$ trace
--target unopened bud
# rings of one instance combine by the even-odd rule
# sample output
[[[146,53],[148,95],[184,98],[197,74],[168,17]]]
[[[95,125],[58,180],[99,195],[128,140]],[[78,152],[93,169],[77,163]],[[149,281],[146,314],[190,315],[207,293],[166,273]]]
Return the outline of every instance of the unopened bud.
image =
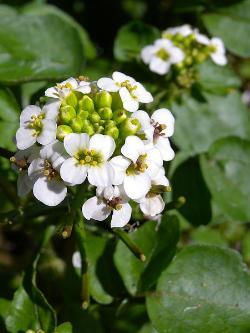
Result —
[[[97,123],[99,122],[101,118],[99,114],[98,113],[94,111],[95,112],[90,113],[89,118],[92,123]]]
[[[118,109],[122,109],[123,108],[123,104],[121,99],[119,93],[115,92],[116,93],[112,93],[112,109],[114,110]]]
[[[65,99],[65,102],[66,104],[71,106],[75,108],[77,106],[78,102],[78,100],[76,96],[72,91]]]
[[[119,110],[114,111],[113,116],[113,118],[117,125],[118,124],[119,124],[126,120],[127,117],[126,110],[122,109],[117,109]]]
[[[106,128],[104,134],[111,136],[115,141],[119,136],[119,131],[117,127],[111,127],[107,129]]]
[[[76,113],[75,109],[71,106],[69,105],[65,105],[67,106],[62,106],[60,109],[60,121],[65,124],[69,124],[72,119],[76,117]]]
[[[65,136],[73,132],[71,127],[66,125],[61,125],[57,127],[57,139],[61,141],[63,141]]]
[[[97,93],[95,97],[95,104],[98,109],[101,108],[107,107],[110,108],[112,103],[112,97],[110,93],[106,91],[102,91],[98,93]]]
[[[82,132],[86,133],[90,136],[94,134],[95,132],[94,128],[90,121],[88,120],[83,120],[82,128]]]
[[[93,100],[88,96],[86,95],[85,94],[79,102],[79,107],[80,109],[85,111],[89,111],[89,112],[94,110],[94,104]]]
[[[140,130],[141,125],[138,119],[134,118],[135,119],[127,118],[124,123],[122,123],[121,131],[123,136],[127,136],[136,134],[136,132]]]
[[[83,123],[85,121],[78,116],[76,117],[75,118],[71,120],[70,125],[73,131],[74,132],[81,133],[82,131]]]
[[[88,119],[89,115],[89,112],[84,110],[79,110],[77,114],[77,116],[81,118],[82,119]]]
[[[107,120],[112,119],[113,113],[110,107],[102,107],[104,108],[100,108],[98,111],[99,114],[102,119]]]
[[[150,194],[151,193],[159,194],[172,191],[171,187],[170,186],[158,185],[152,185],[150,190]]]

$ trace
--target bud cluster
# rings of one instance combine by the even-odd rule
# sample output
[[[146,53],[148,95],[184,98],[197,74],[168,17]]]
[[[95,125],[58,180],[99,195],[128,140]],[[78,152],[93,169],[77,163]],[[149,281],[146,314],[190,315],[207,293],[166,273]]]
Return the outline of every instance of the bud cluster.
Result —
[[[162,212],[165,204],[161,196],[162,192],[169,190],[169,182],[165,175],[163,161],[169,161],[174,158],[174,152],[170,146],[169,137],[173,135],[174,129],[174,119],[170,111],[166,109],[161,109],[154,111],[151,117],[144,110],[138,110],[140,103],[150,103],[153,99],[152,95],[138,82],[132,78],[120,72],[114,72],[111,78],[102,78],[95,82],[90,82],[82,77],[77,79],[71,78],[46,90],[45,95],[48,99],[44,106],[29,105],[22,112],[20,116],[20,126],[16,134],[16,143],[18,150],[11,160],[14,169],[19,171],[18,184],[18,194],[22,196],[28,194],[31,189],[38,200],[49,206],[55,206],[61,203],[67,195],[68,188],[80,185],[87,181],[91,185],[96,187],[96,195],[87,200],[83,198],[82,212],[85,218],[101,221],[112,215],[111,227],[122,227],[128,223],[132,214],[131,201],[138,203],[142,212],[148,216],[154,216]]]
[[[197,64],[201,63],[210,57],[218,65],[225,65],[227,62],[224,45],[221,39],[216,37],[210,39],[206,36],[200,33],[198,29],[194,29],[187,24],[179,27],[169,28],[162,32],[162,38],[155,41],[154,44],[144,47],[141,51],[141,57],[144,63],[149,65],[150,70],[160,75],[164,75],[170,71],[171,65],[178,73]]]

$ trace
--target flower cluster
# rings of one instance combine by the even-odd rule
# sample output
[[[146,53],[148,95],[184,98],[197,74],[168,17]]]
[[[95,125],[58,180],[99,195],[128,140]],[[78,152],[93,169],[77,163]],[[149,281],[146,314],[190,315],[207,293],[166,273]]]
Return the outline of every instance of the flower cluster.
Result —
[[[157,40],[151,45],[144,47],[141,51],[141,57],[144,63],[148,65],[151,71],[161,75],[168,73],[172,65],[180,68],[185,67],[189,67],[197,63],[200,63],[204,61],[209,57],[218,65],[225,65],[227,62],[224,45],[221,39],[216,37],[210,39],[206,36],[200,33],[198,29],[194,29],[188,25],[184,25],[178,27],[170,28],[162,32],[162,38]]]
[[[94,196],[88,199],[83,199],[82,213],[86,219],[104,220],[111,215],[111,227],[122,227],[128,223],[132,215],[131,200],[140,205],[141,212],[148,216],[155,216],[164,210],[164,202],[160,193],[169,189],[169,183],[163,167],[163,161],[169,161],[174,158],[174,152],[170,146],[169,137],[173,135],[174,129],[174,118],[168,109],[159,109],[154,111],[150,117],[148,113],[139,109],[139,103],[152,103],[153,97],[141,84],[125,74],[118,72],[114,72],[111,78],[102,78],[95,82],[89,82],[86,77],[71,78],[45,91],[47,98],[46,104],[42,106],[30,105],[23,110],[20,117],[20,126],[16,134],[16,143],[18,151],[11,159],[14,168],[20,171],[18,182],[18,194],[22,196],[27,194],[31,189],[36,199],[49,206],[56,206],[64,200],[70,188],[87,182],[96,192]]]

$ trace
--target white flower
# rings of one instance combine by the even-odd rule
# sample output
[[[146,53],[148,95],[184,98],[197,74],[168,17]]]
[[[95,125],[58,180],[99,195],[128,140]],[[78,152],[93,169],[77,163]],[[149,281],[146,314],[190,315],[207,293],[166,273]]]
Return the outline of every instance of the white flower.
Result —
[[[87,176],[90,184],[103,187],[111,185],[114,174],[113,169],[108,160],[112,155],[115,149],[115,142],[113,138],[107,135],[95,134],[90,139],[87,133],[80,134],[72,133],[65,137],[64,142],[65,149],[70,156],[63,164],[61,168],[61,176],[63,180],[73,185],[80,184],[84,182]]]
[[[14,156],[10,159],[12,166],[14,170],[19,172],[18,176],[17,185],[17,190],[18,196],[22,197],[28,194],[32,188],[33,187],[33,183],[28,174],[28,168],[31,162],[36,158],[38,158],[40,149],[38,146],[35,145],[25,150],[20,150],[16,152]]]
[[[118,185],[123,183],[125,192],[131,199],[138,199],[146,195],[150,188],[151,184],[151,178],[155,176],[159,170],[163,163],[162,158],[160,152],[156,148],[150,147],[144,144],[142,140],[135,136],[128,136],[124,144],[121,149],[122,156],[117,156],[111,159],[110,163],[111,163],[114,169],[115,173],[113,184]]]
[[[163,211],[165,207],[165,203],[160,194],[154,193],[150,191],[149,191],[146,196],[142,198],[137,201],[139,204],[141,210],[144,214],[145,215],[150,217],[154,217],[159,214]],[[156,185],[169,186],[169,182],[166,176],[165,175],[165,171],[163,166],[152,180],[152,185]]]
[[[28,169],[28,173],[33,182],[34,182],[33,191],[34,196],[40,201],[49,206],[55,206],[62,202],[67,194],[67,188],[64,182],[60,176],[60,170],[62,163],[67,159],[63,144],[60,142],[56,141],[44,147],[40,151],[40,157],[32,161]]]
[[[76,269],[81,268],[82,264],[80,252],[78,251],[77,251],[73,253],[72,258],[72,263],[73,267],[78,268]]]
[[[153,101],[153,97],[143,86],[143,85],[136,81],[131,77],[117,71],[112,74],[112,78],[102,78],[97,81],[97,86],[102,89],[111,92],[119,92],[123,105],[124,109],[130,112],[133,112],[139,109],[139,102],[144,103],[149,103]]]
[[[168,137],[172,136],[174,132],[174,125],[175,121],[173,115],[168,109],[163,108],[157,110],[152,114],[151,119],[148,114],[144,111],[137,111],[131,116],[138,119],[141,125],[141,129],[145,134],[146,138],[149,142],[151,141],[154,145],[160,152],[164,161],[169,161],[174,158],[175,154],[173,150],[170,145]]]
[[[197,42],[204,45],[209,45],[210,41],[210,40],[207,36],[200,33],[198,29],[195,29],[194,31],[194,35]]]
[[[128,199],[123,190],[121,186],[111,187],[113,186],[105,188],[97,188],[96,192],[96,196],[89,199],[83,204],[82,208],[82,212],[84,216],[87,220],[94,219],[98,221],[102,221],[106,219],[112,213],[111,223],[111,227],[122,227],[126,225],[129,221],[131,216],[132,211],[131,207],[128,202]]]
[[[165,33],[168,34],[173,35],[178,34],[183,35],[181,36],[186,37],[192,34],[193,32],[193,30],[191,26],[187,24],[184,25],[175,27],[173,27],[169,28],[164,31],[163,32],[163,36]]]
[[[20,127],[16,133],[16,140],[17,148],[21,150],[27,149],[37,142],[43,145],[46,145],[56,140],[56,128],[57,130],[56,120],[58,108],[58,103],[50,103],[45,105],[42,110],[39,106],[31,105],[27,106],[22,112],[20,116]]]
[[[169,70],[172,64],[176,64],[181,62],[184,58],[184,53],[169,40],[167,39],[157,39],[153,45],[149,45],[145,47],[141,50],[141,57],[144,63],[149,65],[150,70],[158,74],[162,75],[166,74]]]
[[[72,77],[62,82],[57,84],[56,86],[48,88],[45,92],[45,96],[62,100],[63,99],[69,95],[71,91],[76,91],[80,92],[84,94],[87,94],[91,92],[91,86],[90,82],[76,80],[76,79]]]

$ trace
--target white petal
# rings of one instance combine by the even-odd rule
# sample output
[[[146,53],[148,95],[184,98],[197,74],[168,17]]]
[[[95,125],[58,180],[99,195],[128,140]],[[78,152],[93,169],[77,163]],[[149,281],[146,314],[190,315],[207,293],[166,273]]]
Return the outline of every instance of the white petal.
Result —
[[[139,199],[147,194],[151,186],[151,182],[149,176],[144,173],[142,173],[138,175],[125,176],[124,181],[124,189],[127,195],[132,199]]]
[[[155,46],[151,45],[149,45],[145,47],[141,50],[141,57],[143,61],[145,64],[149,64],[150,61],[152,57],[156,50],[155,51]]]
[[[100,186],[102,187],[111,186],[114,178],[114,170],[112,166],[109,162],[106,162],[99,166],[95,167],[89,167],[88,172],[88,179],[89,183],[95,186]]]
[[[59,169],[64,161],[68,158],[68,156],[65,151],[63,143],[59,142],[60,141],[56,141],[52,143],[43,147],[40,152],[40,155],[42,159],[46,160],[50,160],[52,164],[54,169],[59,170]]]
[[[161,196],[162,195],[154,195],[156,196],[143,198],[140,202],[140,208],[143,213],[148,216],[154,216],[161,213],[164,210],[165,204]]]
[[[80,252],[78,251],[77,251],[73,253],[72,259],[72,263],[73,267],[77,268],[81,268],[82,265]]]
[[[154,44],[155,44],[155,45],[158,49],[158,50],[162,48],[163,48],[167,51],[172,48],[173,44],[170,40],[163,38],[161,39],[157,39]]]
[[[156,123],[165,125],[166,127],[167,128],[162,131],[166,137],[169,137],[173,135],[174,131],[174,126],[175,120],[172,114],[168,109],[164,108],[154,111],[151,117]]]
[[[185,57],[183,51],[180,49],[176,47],[173,47],[171,50],[170,62],[174,64],[181,63],[179,62],[183,61],[184,57]]]
[[[208,37],[198,32],[200,31],[197,29],[195,29],[194,33],[196,41],[201,44],[205,45],[209,45],[210,43],[210,41]]]
[[[87,94],[91,92],[91,87],[89,82],[81,81],[80,80],[78,87],[74,90],[82,93],[84,94]]]
[[[89,144],[89,138],[88,134],[84,133],[81,134],[71,133],[67,135],[64,140],[64,145],[65,149],[69,155],[73,156],[80,151],[84,149],[88,148]]]
[[[101,200],[95,196],[89,199],[83,204],[82,209],[83,216],[88,220],[93,219],[98,221],[102,221],[104,220],[110,215],[111,211],[102,200]]]
[[[77,88],[78,86],[78,84],[75,78],[71,77],[70,78],[65,80],[60,83],[62,86],[67,85],[65,84],[70,84],[71,87],[69,87],[73,90]]]
[[[17,181],[17,190],[18,196],[22,197],[28,194],[31,190],[33,186],[33,182],[32,181],[28,175],[27,171],[21,171],[19,175]]]
[[[155,144],[156,148],[159,149],[160,152],[164,161],[169,161],[173,159],[175,155],[174,151],[173,150],[170,145],[168,138],[162,137],[161,136],[157,138]]]
[[[134,90],[134,94],[137,98],[139,102],[144,103],[149,103],[153,101],[153,97],[152,97],[151,93],[150,93],[139,83],[136,84],[136,89]]]
[[[113,212],[111,222],[111,227],[122,227],[126,225],[129,221],[131,217],[132,210],[131,206],[127,203],[124,204],[123,203],[121,209],[117,210],[113,210]]]
[[[101,89],[111,92],[117,92],[119,90],[119,86],[117,85],[116,84],[111,78],[102,78],[97,81],[97,86]]]
[[[118,83],[121,83],[128,80],[131,83],[135,83],[136,81],[131,77],[120,72],[116,71],[112,74],[112,76],[113,80]]]
[[[165,61],[158,57],[154,56],[151,61],[149,67],[151,71],[156,73],[160,75],[163,75],[167,73],[168,72],[171,65],[172,64],[168,61]]]
[[[225,53],[225,49],[223,41],[219,38],[217,37],[213,37],[211,40],[211,45],[214,45],[219,53]]]
[[[100,151],[105,160],[109,159],[112,155],[115,149],[115,142],[113,138],[107,135],[98,134],[94,134],[90,139],[89,144],[89,149],[94,149],[92,150]]]
[[[131,118],[135,118],[139,120],[140,123],[143,130],[147,129],[147,128],[151,127],[150,118],[147,112],[146,112],[142,110],[139,110],[135,112],[131,115]]]
[[[45,96],[53,98],[59,98],[58,89],[57,91],[56,87],[51,87],[47,89],[46,88],[45,95]]]
[[[49,181],[46,177],[40,177],[35,183],[33,189],[33,193],[36,198],[43,203],[49,206],[55,206],[62,202],[66,196],[67,192],[67,189],[65,185],[62,181],[52,180]]]
[[[219,53],[215,52],[217,53],[213,53],[212,52],[211,57],[215,64],[216,63],[218,65],[223,66],[227,64],[227,59],[225,55],[226,54],[220,53]]]
[[[125,143],[122,147],[121,149],[121,153],[126,157],[133,161],[135,164],[139,156],[145,154],[145,146],[142,140],[136,136],[128,136],[125,141]]]
[[[123,181],[126,173],[126,169],[127,169],[131,162],[127,159],[122,156],[117,156],[113,158],[108,162],[112,165],[114,172],[114,177],[112,183],[112,184],[117,185],[123,184],[122,183]]]
[[[133,98],[130,93],[127,89],[128,88],[122,87],[119,91],[120,96],[123,104],[123,108],[128,111],[130,112],[134,112],[138,110],[139,106],[139,105],[138,101]]]
[[[23,110],[20,116],[20,126],[26,126],[29,121],[30,121],[32,116],[36,116],[40,114],[41,112],[41,111],[40,107],[33,105],[29,105]]]
[[[157,185],[169,186],[169,181],[165,175],[165,171],[164,167],[161,167],[158,172],[152,179],[152,184]]]
[[[30,165],[28,169],[28,173],[29,177],[33,180],[38,178],[42,176],[43,172],[44,164],[44,160],[40,158],[36,158],[38,159],[33,160]]]
[[[18,149],[23,150],[28,148],[32,146],[36,141],[36,136],[33,136],[33,130],[31,129],[27,129],[23,127],[21,127],[17,130],[16,135],[16,144]]]
[[[80,184],[84,182],[86,178],[87,174],[87,167],[85,166],[79,165],[76,159],[72,157],[72,158],[67,159],[62,165],[60,169],[60,173],[61,177],[64,181],[73,185]]]
[[[42,112],[45,113],[45,119],[50,120],[54,120],[56,121],[58,114],[61,103],[60,101],[53,101],[53,100],[45,104],[43,108],[42,107]]]
[[[159,150],[155,148],[153,148],[148,151],[147,152],[147,157],[146,162],[148,166],[147,170],[146,168],[146,172],[150,177],[150,178],[154,177],[159,171],[163,164],[163,160],[161,154]]]
[[[37,137],[37,142],[43,145],[46,145],[51,143],[56,140],[56,132],[57,126],[55,121],[51,120],[44,120],[42,121],[43,127],[41,132]]]

